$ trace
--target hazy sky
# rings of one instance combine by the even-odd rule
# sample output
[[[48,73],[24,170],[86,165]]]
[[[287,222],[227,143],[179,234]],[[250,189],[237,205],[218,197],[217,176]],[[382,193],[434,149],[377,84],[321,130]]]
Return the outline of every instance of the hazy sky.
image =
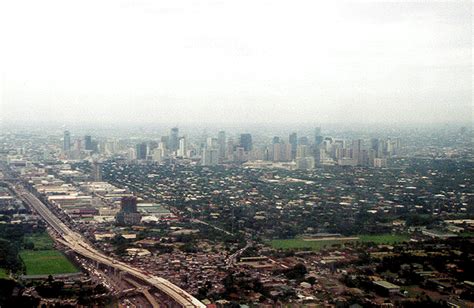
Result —
[[[322,1],[240,0],[236,1],[138,0],[24,1],[1,1],[0,8],[1,45],[0,49],[1,93],[0,119],[5,121],[105,122],[152,122],[179,124],[198,122],[216,123],[281,122],[323,123],[328,122],[447,122],[472,120],[472,1]]]

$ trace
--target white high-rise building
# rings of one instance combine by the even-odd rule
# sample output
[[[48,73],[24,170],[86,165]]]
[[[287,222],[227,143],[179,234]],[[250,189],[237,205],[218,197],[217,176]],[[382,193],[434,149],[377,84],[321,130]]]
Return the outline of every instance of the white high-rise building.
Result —
[[[308,146],[306,145],[299,145],[298,144],[297,149],[296,157],[299,158],[309,157],[310,155],[310,151]]]
[[[178,156],[183,157],[187,157],[188,151],[187,146],[187,142],[186,137],[181,137],[179,141]]]
[[[201,165],[206,166],[214,166],[218,164],[218,150],[216,149],[204,148],[206,149],[203,149],[201,164]]]

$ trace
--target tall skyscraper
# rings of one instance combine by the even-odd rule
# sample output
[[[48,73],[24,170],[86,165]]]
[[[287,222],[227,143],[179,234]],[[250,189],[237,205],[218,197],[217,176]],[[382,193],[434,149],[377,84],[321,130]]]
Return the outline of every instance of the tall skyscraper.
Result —
[[[92,140],[92,137],[90,135],[86,135],[85,137],[84,135],[84,149],[87,151],[92,151],[94,148]]]
[[[175,151],[178,150],[179,146],[179,128],[175,127],[171,129],[171,132],[169,142],[169,148],[171,151]]]
[[[139,160],[146,160],[147,156],[147,145],[144,141],[143,143],[137,144],[136,147],[136,159]]]
[[[214,166],[218,164],[218,151],[217,149],[209,148],[205,148],[204,150],[203,148],[202,159],[201,164],[204,166]]]
[[[299,144],[301,145],[298,145],[297,150],[296,158],[300,158],[309,157],[310,155],[310,153],[308,145],[303,144]]]
[[[323,136],[321,134],[321,129],[320,127],[316,127],[315,130],[315,145],[318,146],[323,142]]]
[[[179,139],[179,143],[178,156],[183,157],[187,157],[187,142],[186,137],[183,137]]]
[[[291,146],[291,155],[290,160],[295,159],[296,155],[297,147],[297,134],[298,133],[294,132],[289,135],[289,143]]]
[[[352,141],[352,158],[357,165],[361,165],[362,163],[363,158],[362,155],[362,139],[357,139]]]
[[[71,149],[71,138],[70,133],[67,129],[66,131],[64,131],[63,148],[64,153],[65,152],[69,152]]]
[[[218,146],[218,151],[219,161],[221,162],[225,159],[226,153],[226,136],[224,131],[219,131],[217,140]]]
[[[244,150],[244,151],[248,152],[252,150],[252,138],[251,134],[247,133],[240,135],[240,148],[241,146]]]
[[[208,137],[206,140],[206,147],[209,148],[217,148],[218,143],[218,139],[212,137]]]
[[[279,142],[273,142],[273,161],[278,162],[282,160],[281,153],[282,155],[281,144]],[[274,140],[275,141],[275,137]]]

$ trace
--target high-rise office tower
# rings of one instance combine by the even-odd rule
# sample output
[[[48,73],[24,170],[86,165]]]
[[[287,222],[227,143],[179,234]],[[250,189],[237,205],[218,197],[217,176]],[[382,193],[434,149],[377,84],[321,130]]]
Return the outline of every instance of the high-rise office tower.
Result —
[[[83,143],[81,138],[77,138],[79,139],[76,139],[74,145],[74,150],[77,152],[81,152],[79,151],[83,150]]]
[[[315,130],[315,145],[317,146],[321,144],[323,140],[323,136],[321,134],[321,129],[320,127],[316,127]]]
[[[380,140],[376,138],[372,138],[370,141],[370,150],[373,150],[374,156],[375,154],[374,158],[379,157],[379,148],[381,148]]]
[[[183,157],[187,157],[187,142],[186,137],[182,137],[181,139],[180,137],[179,143],[178,156]]]
[[[225,159],[226,153],[226,136],[224,131],[219,131],[217,140],[218,146],[218,151],[219,161],[221,162]]]
[[[234,142],[232,138],[230,138],[227,140],[226,149],[226,156],[227,160],[232,161],[234,160],[234,149],[235,147]]]
[[[281,153],[281,144],[279,142],[274,142],[273,145],[273,161],[278,162],[282,160]],[[273,140],[275,141],[275,139]]]
[[[202,154],[202,158],[201,165],[206,166],[214,166],[218,164],[218,151],[217,149],[209,148],[204,148]]]
[[[63,148],[64,153],[65,152],[69,152],[71,149],[71,138],[70,133],[67,129],[66,131],[64,131]]]
[[[84,135],[84,149],[87,151],[91,151],[93,150],[93,146],[92,137],[90,135],[86,135],[85,137]]]
[[[206,142],[206,147],[209,148],[217,148],[218,140],[217,138],[209,137],[207,137]]]
[[[171,132],[169,142],[169,149],[172,151],[176,151],[179,147],[179,129],[176,127],[175,127],[171,129]]]
[[[147,144],[144,142],[136,145],[136,159],[139,160],[146,160],[147,156]]]
[[[297,148],[297,152],[296,157],[298,158],[309,157],[310,155],[310,153],[308,145],[303,144],[299,144]]]
[[[241,146],[244,150],[244,151],[248,152],[252,150],[252,138],[251,134],[247,133],[240,135],[240,148]]]
[[[298,133],[294,132],[289,135],[289,143],[291,146],[291,155],[290,160],[295,159],[296,155],[297,145],[298,144],[297,139],[297,134]]]
[[[169,149],[170,137],[168,136],[162,136],[160,140],[160,144],[161,143],[164,145],[163,148],[168,149]]]
[[[357,165],[361,165],[362,163],[363,158],[362,155],[362,139],[357,139],[352,141],[352,158]]]
[[[291,144],[287,143],[286,143],[282,145],[282,157],[284,161],[291,161],[292,159],[292,148]]]
[[[246,155],[244,147],[236,147],[234,155],[235,156],[234,160],[238,162],[242,162],[246,161]]]

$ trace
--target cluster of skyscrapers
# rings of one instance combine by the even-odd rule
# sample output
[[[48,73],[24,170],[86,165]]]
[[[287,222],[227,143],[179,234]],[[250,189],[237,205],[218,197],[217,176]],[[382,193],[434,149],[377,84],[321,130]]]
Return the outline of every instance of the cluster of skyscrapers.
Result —
[[[118,146],[116,141],[107,140],[99,142],[94,141],[89,134],[83,138],[77,138],[72,146],[71,137],[69,131],[64,132],[63,150],[65,154],[72,158],[76,157],[78,153],[99,153],[125,155],[128,160],[162,162],[167,160],[180,159],[189,160],[204,166],[212,166],[225,163],[241,163],[257,161],[263,161],[275,163],[283,163],[295,169],[311,169],[318,165],[339,165],[385,167],[389,157],[397,154],[401,147],[400,139],[375,139],[365,140],[361,139],[347,140],[323,136],[319,127],[315,129],[312,137],[300,136],[295,132],[290,133],[287,139],[276,136],[264,142],[255,143],[250,133],[243,133],[234,137],[228,137],[225,131],[219,131],[216,136],[206,137],[190,142],[187,136],[179,134],[179,128],[173,127],[169,135],[163,136],[157,141],[139,142],[132,147],[124,145]]]

